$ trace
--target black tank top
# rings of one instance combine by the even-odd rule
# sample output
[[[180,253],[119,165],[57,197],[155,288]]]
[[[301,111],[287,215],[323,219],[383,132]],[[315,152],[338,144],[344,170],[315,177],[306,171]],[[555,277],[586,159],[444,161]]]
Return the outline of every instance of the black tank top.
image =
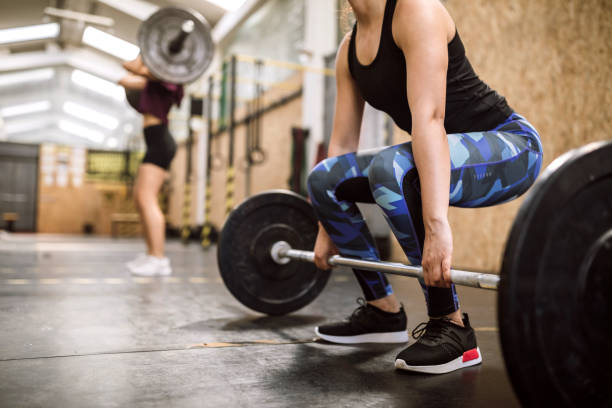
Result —
[[[356,55],[356,43],[357,24],[355,24],[349,45],[349,69],[364,99],[373,107],[389,114],[398,126],[411,134],[412,129],[412,119],[407,97],[406,65],[402,50],[396,44],[392,35],[392,20],[397,0],[387,0],[381,33],[379,48],[376,56],[372,63],[366,66],[360,64]],[[446,106],[444,125],[447,133],[458,133],[490,130],[505,121],[513,112],[503,97],[490,88],[476,75],[465,54],[465,49],[457,31],[448,46],[448,55],[449,59],[447,75]]]

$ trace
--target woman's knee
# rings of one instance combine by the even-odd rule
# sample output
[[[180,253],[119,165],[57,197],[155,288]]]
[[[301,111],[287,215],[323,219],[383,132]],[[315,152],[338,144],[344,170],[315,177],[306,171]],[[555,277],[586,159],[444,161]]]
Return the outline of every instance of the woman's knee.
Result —
[[[333,165],[337,160],[336,156],[324,160],[318,163],[312,170],[308,176],[307,181],[307,186],[310,196],[313,201],[317,201],[323,197],[327,196],[327,191],[333,190],[339,181],[333,171],[331,171]]]
[[[141,210],[146,207],[151,203],[155,201],[155,196],[145,189],[141,188],[135,188],[133,195],[134,201],[137,209]]]
[[[395,192],[401,185],[404,175],[415,167],[411,152],[404,149],[399,146],[393,146],[382,151],[375,156],[369,171],[368,178],[370,184],[370,188],[377,202],[381,192],[390,189]]]
[[[143,206],[144,199],[144,195],[142,191],[138,188],[134,188],[134,190],[132,196],[137,209],[141,209]]]

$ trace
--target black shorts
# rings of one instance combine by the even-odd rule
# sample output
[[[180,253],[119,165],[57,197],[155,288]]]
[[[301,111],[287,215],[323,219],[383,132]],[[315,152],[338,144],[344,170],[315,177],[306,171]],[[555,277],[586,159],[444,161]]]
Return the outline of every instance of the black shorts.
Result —
[[[176,152],[177,146],[165,123],[159,125],[149,126],[144,129],[144,134],[146,146],[146,153],[143,159],[142,163],[150,163],[162,168],[168,170]]]

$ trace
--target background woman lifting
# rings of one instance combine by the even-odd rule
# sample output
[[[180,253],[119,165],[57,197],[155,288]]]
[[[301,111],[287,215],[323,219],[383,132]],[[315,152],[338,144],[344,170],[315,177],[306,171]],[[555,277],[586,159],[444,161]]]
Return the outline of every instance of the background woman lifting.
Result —
[[[183,89],[181,85],[160,81],[151,74],[139,56],[135,60],[124,63],[123,67],[130,72],[118,82],[129,92],[133,92],[135,108],[143,115],[143,129],[146,145],[146,153],[139,168],[134,189],[134,199],[143,225],[147,249],[146,253],[125,264],[132,274],[147,276],[160,276],[172,274],[169,260],[164,253],[165,231],[165,219],[158,202],[158,194],[166,177],[172,160],[176,152],[176,144],[168,129],[168,113],[173,104],[179,106],[183,96]]]

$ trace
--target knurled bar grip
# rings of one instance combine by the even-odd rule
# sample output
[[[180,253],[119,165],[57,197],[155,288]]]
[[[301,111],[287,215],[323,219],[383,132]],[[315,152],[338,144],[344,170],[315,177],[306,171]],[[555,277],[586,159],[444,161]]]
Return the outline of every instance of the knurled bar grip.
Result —
[[[422,267],[390,262],[363,260],[343,257],[338,255],[334,255],[327,262],[333,266],[344,266],[367,270],[383,272],[398,275],[419,278],[423,278],[423,272]],[[472,287],[497,291],[500,279],[498,275],[465,271],[459,270],[451,269],[451,281],[457,285]],[[291,248],[287,242],[279,243],[273,247],[278,252],[271,254],[274,260],[286,258],[314,263],[314,252],[294,249]]]

